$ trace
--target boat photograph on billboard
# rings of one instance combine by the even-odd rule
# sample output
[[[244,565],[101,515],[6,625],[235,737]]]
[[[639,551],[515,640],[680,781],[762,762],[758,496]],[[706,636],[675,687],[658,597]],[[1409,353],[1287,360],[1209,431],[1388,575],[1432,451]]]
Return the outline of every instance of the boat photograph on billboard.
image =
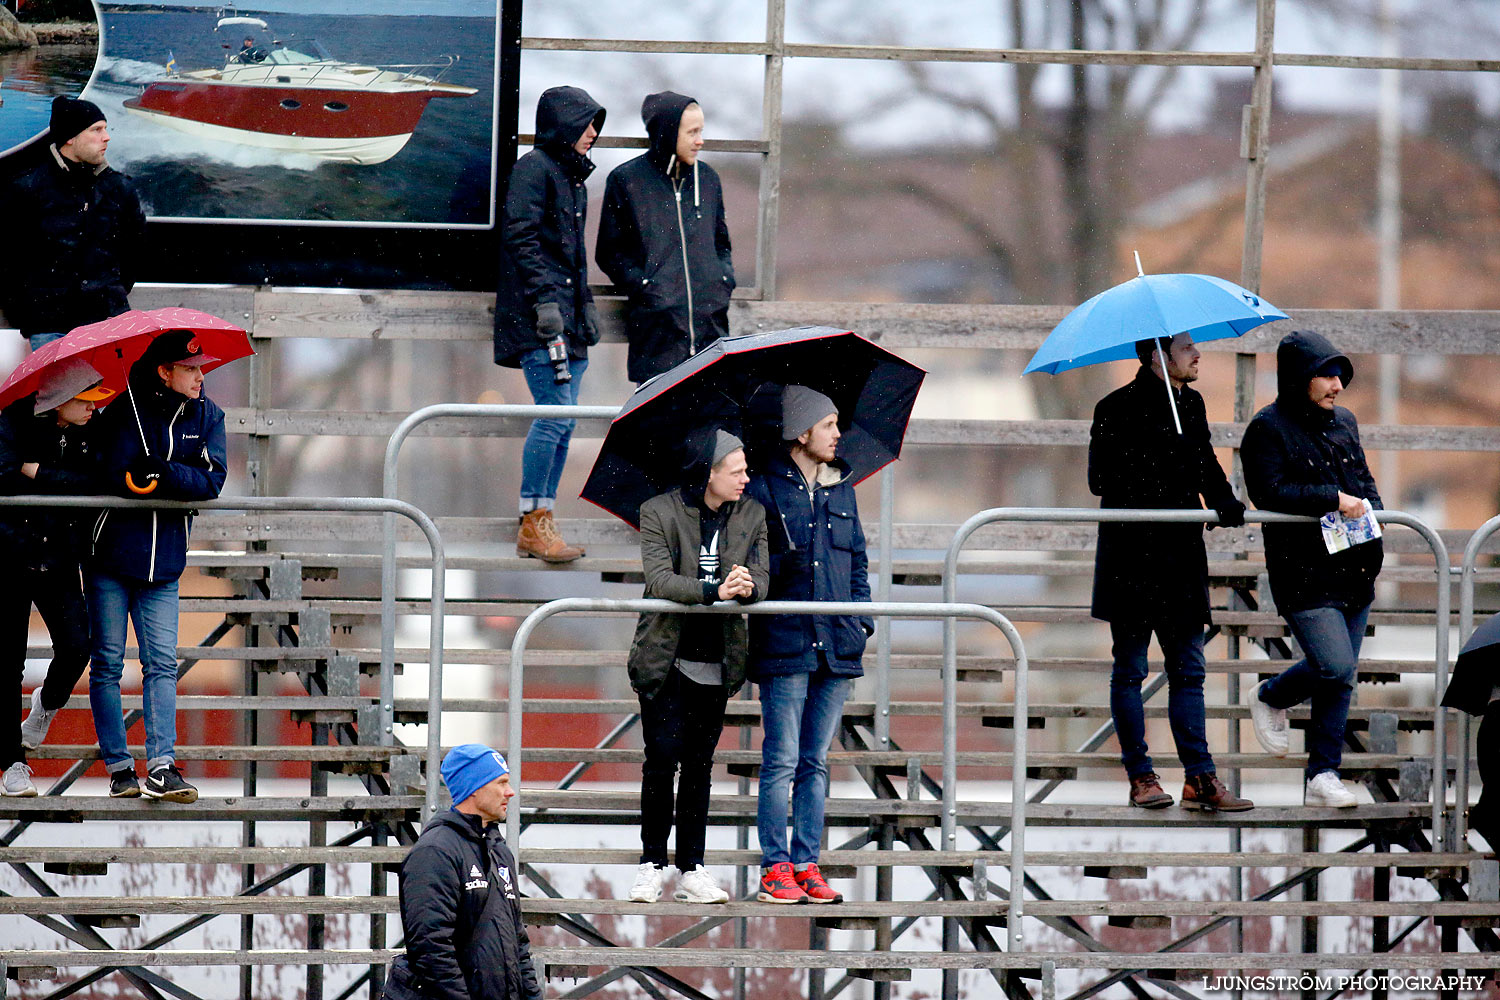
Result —
[[[100,60],[85,95],[103,109],[111,126],[110,163],[131,177],[152,220],[436,227],[487,227],[493,224],[496,89],[496,0],[256,0],[255,7],[174,5],[140,0],[101,2],[102,34]]]

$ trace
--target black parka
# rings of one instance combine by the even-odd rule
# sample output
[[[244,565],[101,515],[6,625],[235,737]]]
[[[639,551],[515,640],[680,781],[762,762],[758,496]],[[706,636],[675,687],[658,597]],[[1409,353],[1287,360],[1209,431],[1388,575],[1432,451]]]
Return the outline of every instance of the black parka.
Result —
[[[602,269],[627,296],[628,377],[638,384],[670,368],[728,333],[728,305],[735,283],[720,178],[701,158],[690,168],[678,162],[675,151],[682,113],[695,99],[668,91],[646,97],[642,110],[650,144],[648,152],[614,169],[607,179],[595,258]]]
[[[1088,457],[1088,484],[1105,509],[1203,509],[1202,499],[1214,510],[1240,507],[1213,450],[1203,397],[1188,385],[1173,392],[1183,433],[1177,434],[1164,381],[1143,365],[1131,382],[1102,398],[1095,408]],[[1091,614],[1096,618],[1120,624],[1186,627],[1208,623],[1210,610],[1203,524],[1099,524]]]
[[[144,240],[145,218],[135,190],[127,177],[108,167],[71,162],[49,146],[45,160],[8,185],[0,185],[0,214],[9,251],[5,267],[0,272],[0,307],[24,336],[47,332],[62,332],[128,311],[127,293],[131,290]]]
[[[594,168],[593,162],[572,148],[590,124],[602,131],[606,110],[579,87],[557,87],[545,91],[538,102],[535,147],[516,162],[511,173],[501,222],[502,244],[494,330],[494,361],[502,366],[520,367],[520,354],[543,346],[536,336],[536,306],[544,301],[558,304],[572,358],[583,358],[598,335],[585,327],[585,306],[593,301],[588,285],[585,231],[588,203],[585,181]]]
[[[418,997],[424,1000],[542,1000],[543,993],[531,959],[529,939],[519,905],[518,877],[513,857],[501,836],[499,824],[482,825],[480,818],[449,809],[433,816],[401,866],[400,906],[407,951],[393,963],[386,996],[390,1000]]]
[[[1342,361],[1346,373],[1352,374],[1352,365],[1322,335],[1299,330],[1284,338],[1277,350],[1278,395],[1276,401],[1259,411],[1247,428],[1241,447],[1249,498],[1262,510],[1319,517],[1338,509],[1338,492],[1366,499],[1375,510],[1383,507],[1360,442],[1357,423],[1351,411],[1336,405],[1330,412],[1315,405],[1306,397],[1309,380],[1331,361]],[[1265,525],[1265,549],[1272,594],[1280,612],[1297,611],[1320,607],[1362,608],[1373,601],[1375,580],[1383,562],[1383,545],[1379,538],[1333,554],[1327,553],[1318,524]]]
[[[97,491],[84,427],[59,428],[54,411],[34,414],[35,395],[29,395],[0,411],[0,494],[79,495]],[[86,548],[88,512],[78,508],[41,507],[25,508],[0,508],[0,559],[5,565],[39,569],[71,569],[75,573]],[[22,464],[37,462],[39,467],[34,478],[21,474]]]

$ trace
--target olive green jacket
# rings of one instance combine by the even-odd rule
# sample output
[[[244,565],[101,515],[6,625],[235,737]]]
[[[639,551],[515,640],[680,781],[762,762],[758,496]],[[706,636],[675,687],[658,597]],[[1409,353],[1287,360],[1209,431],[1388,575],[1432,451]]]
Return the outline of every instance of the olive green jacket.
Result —
[[[704,587],[699,578],[698,558],[701,544],[699,511],[688,503],[679,489],[656,496],[640,507],[640,539],[646,597],[666,599],[685,604],[705,604]],[[651,699],[665,681],[676,658],[684,614],[653,612],[640,615],[627,664],[633,689],[644,698]],[[765,510],[748,495],[731,504],[721,532],[719,546],[720,564],[726,573],[731,565],[743,565],[750,571],[755,590],[752,600],[764,598],[770,582]],[[731,696],[744,684],[748,651],[748,631],[744,615],[726,614],[722,616],[724,631],[724,682]]]

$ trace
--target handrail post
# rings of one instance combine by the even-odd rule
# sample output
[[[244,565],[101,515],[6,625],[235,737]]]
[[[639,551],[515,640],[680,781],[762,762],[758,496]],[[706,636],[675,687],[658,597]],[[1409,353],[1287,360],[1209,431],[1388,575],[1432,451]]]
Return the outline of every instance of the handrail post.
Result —
[[[399,454],[406,440],[421,424],[443,417],[502,418],[613,418],[618,411],[614,407],[508,404],[479,404],[441,403],[421,407],[404,417],[388,439],[382,467],[382,495],[393,502],[397,499]],[[396,568],[395,518],[388,514],[382,521],[381,590],[381,645],[379,719],[380,740],[384,746],[394,743],[394,664]],[[429,727],[441,707],[441,700],[429,689]],[[435,784],[429,776],[428,816],[435,808]],[[438,762],[436,756],[428,756],[428,772],[435,775]],[[441,748],[429,739],[429,755],[435,755]],[[441,664],[436,673],[441,680]]]

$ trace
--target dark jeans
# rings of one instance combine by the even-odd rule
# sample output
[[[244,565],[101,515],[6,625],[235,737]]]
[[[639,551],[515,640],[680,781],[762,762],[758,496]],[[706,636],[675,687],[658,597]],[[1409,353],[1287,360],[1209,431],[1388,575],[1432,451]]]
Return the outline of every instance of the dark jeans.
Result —
[[[1311,715],[1306,740],[1309,759],[1305,774],[1309,778],[1325,771],[1339,771],[1348,713],[1356,681],[1358,656],[1371,606],[1354,609],[1327,607],[1282,613],[1304,654],[1304,658],[1264,684],[1260,690],[1262,700],[1273,708],[1286,709],[1310,700]]]
[[[1113,645],[1113,666],[1110,689],[1111,711],[1121,749],[1122,762],[1130,779],[1138,778],[1155,770],[1147,748],[1141,686],[1148,673],[1148,644],[1154,630],[1163,652],[1168,682],[1168,717],[1179,759],[1188,778],[1213,772],[1215,767],[1206,742],[1204,695],[1205,668],[1202,626],[1173,627],[1111,622]]]
[[[713,756],[723,729],[727,690],[723,685],[701,685],[672,668],[660,690],[650,699],[641,698],[641,718],[645,749],[642,778],[641,811],[642,863],[668,865],[667,841],[674,819],[674,780],[676,776],[675,818],[677,827],[676,867],[685,872],[703,862]]]
[[[0,769],[25,759],[19,732],[22,714],[22,687],[31,609],[34,603],[49,632],[54,653],[42,689],[42,706],[55,710],[65,704],[89,661],[89,623],[78,567],[38,570],[12,567],[4,598],[0,596]]]

